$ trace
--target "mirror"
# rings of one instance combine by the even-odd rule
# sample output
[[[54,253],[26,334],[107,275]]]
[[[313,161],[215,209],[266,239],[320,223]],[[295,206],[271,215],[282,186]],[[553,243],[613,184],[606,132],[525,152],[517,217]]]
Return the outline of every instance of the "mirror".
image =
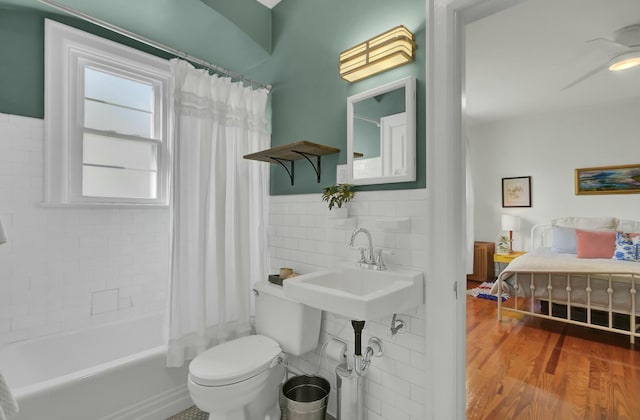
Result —
[[[347,98],[347,171],[349,183],[357,185],[365,185],[416,181],[416,133],[415,110],[416,104],[415,77],[411,76]]]

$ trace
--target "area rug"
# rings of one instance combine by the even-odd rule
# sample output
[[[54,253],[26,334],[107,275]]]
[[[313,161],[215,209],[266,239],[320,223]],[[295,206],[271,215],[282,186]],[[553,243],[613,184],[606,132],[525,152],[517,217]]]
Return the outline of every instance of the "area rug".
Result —
[[[497,294],[491,294],[491,290],[494,284],[493,282],[484,282],[476,287],[472,289],[467,290],[466,294],[474,297],[491,300],[497,301]],[[509,296],[507,293],[502,293],[502,301],[507,300]]]

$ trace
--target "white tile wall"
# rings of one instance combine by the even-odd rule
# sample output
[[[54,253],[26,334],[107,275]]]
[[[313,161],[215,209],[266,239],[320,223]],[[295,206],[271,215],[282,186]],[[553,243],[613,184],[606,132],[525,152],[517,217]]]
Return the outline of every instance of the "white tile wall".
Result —
[[[384,356],[374,359],[372,366],[364,380],[365,396],[365,420],[419,420],[423,419],[424,397],[424,306],[399,316],[407,323],[407,331],[391,338],[390,329],[391,317],[367,323],[363,335],[363,347],[372,335],[383,340]],[[275,196],[270,197],[270,219],[269,234],[271,257],[271,272],[277,274],[279,267],[292,267],[296,272],[303,273],[325,268],[343,262],[356,260],[359,253],[346,245],[353,228],[339,228],[340,224],[329,218],[329,212],[319,194]],[[391,267],[395,266],[424,271],[427,239],[427,195],[425,190],[399,190],[394,191],[358,192],[350,207],[350,216],[355,217],[357,225],[370,229],[375,247],[386,249],[385,263]],[[348,342],[350,355],[354,352],[353,333],[350,320],[323,312],[321,343],[315,351],[300,358],[292,358],[291,365],[308,373],[315,372],[321,359],[322,345],[334,336]],[[330,381],[332,389],[329,402],[329,413],[336,414],[336,399],[335,362],[323,358],[319,373]],[[409,233],[386,232],[378,227],[378,220],[391,220],[391,218],[410,218]],[[365,246],[363,235],[356,242],[356,246]]]
[[[109,209],[47,208],[39,204],[43,199],[43,120],[4,114],[0,114],[0,216],[9,236],[9,242],[0,246],[0,344],[27,339],[164,310],[168,278],[169,248],[169,211],[165,209]],[[93,301],[94,309],[92,316],[92,296],[99,298]],[[99,299],[110,296],[105,302]]]
[[[49,208],[39,205],[43,198],[43,120],[0,114],[0,216],[9,236],[9,243],[0,246],[0,344],[28,339],[164,310],[168,279],[169,251],[169,211],[165,209],[105,209]],[[383,339],[385,356],[374,359],[373,365],[365,379],[365,415],[367,420],[421,420],[424,403],[424,306],[401,316],[408,324],[407,332],[391,337],[389,332],[390,318],[367,323],[363,336],[363,344],[373,335]],[[339,262],[355,260],[358,253],[346,246],[352,228],[341,228],[328,217],[329,213],[319,194],[271,197],[269,234],[271,257],[271,272],[277,273],[279,267],[292,267],[300,273],[321,269]],[[358,192],[349,209],[359,225],[371,230],[376,249],[382,247],[389,253],[385,258],[387,265],[424,270],[427,230],[425,190]],[[292,360],[292,366],[314,373],[319,363],[322,344],[334,336],[349,342],[349,352],[353,354],[353,336],[350,320],[324,313],[320,345],[316,351]],[[405,216],[411,220],[409,233],[387,232],[377,227],[378,221]],[[319,372],[333,383],[329,411],[335,414],[335,363],[324,359]]]

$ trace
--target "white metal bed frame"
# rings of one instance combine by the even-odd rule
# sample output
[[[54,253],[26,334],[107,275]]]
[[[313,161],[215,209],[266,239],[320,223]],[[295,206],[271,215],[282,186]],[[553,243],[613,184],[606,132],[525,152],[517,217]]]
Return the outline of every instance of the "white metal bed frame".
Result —
[[[583,273],[555,271],[549,272],[509,270],[513,277],[514,301],[513,306],[504,306],[501,299],[497,298],[498,310],[498,320],[502,321],[502,309],[523,314],[621,334],[628,335],[631,343],[635,343],[635,338],[640,336],[640,328],[637,320],[640,316],[640,309],[636,303],[637,287],[640,283],[640,274],[631,272],[605,273],[601,272]],[[531,231],[531,249],[533,250],[551,246],[551,225],[535,225]],[[592,280],[597,280],[596,284],[605,280],[608,304],[597,303],[592,301]],[[587,302],[572,301],[572,280],[576,277],[580,278],[582,283],[587,282],[584,291]],[[630,302],[628,309],[614,304],[614,293],[621,293],[620,284],[629,284],[628,290]],[[630,221],[620,221],[617,229],[628,232],[635,232],[640,231],[640,222]],[[572,312],[573,308],[582,308],[586,313],[586,320],[580,320],[572,319]],[[554,305],[560,305],[566,308],[566,317],[553,314]],[[604,314],[606,318],[606,325],[594,323],[593,314]],[[629,329],[618,328],[614,324],[620,320],[624,322],[624,316],[629,319]],[[563,289],[567,292],[565,299],[559,299],[557,294],[553,295],[554,289]],[[536,302],[546,302],[547,306],[545,313],[541,311],[536,311]],[[503,277],[502,273],[497,280],[497,288],[499,295],[503,289]],[[518,297],[528,298],[521,308]],[[539,286],[544,283],[544,276],[547,277],[545,291]],[[564,284],[559,284],[558,276],[565,279]],[[526,291],[527,287],[529,291],[528,296]]]

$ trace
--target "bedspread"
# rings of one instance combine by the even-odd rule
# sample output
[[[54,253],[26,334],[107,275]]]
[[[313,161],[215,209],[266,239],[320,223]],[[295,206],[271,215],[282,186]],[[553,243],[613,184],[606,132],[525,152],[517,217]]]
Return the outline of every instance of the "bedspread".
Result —
[[[513,272],[544,272],[573,273],[632,273],[640,275],[640,263],[608,259],[598,259],[579,258],[574,254],[554,253],[544,250],[537,251],[525,254],[513,260],[501,274],[502,278]]]
[[[631,309],[631,285],[640,288],[640,263],[607,259],[591,259],[577,258],[575,254],[567,254],[553,253],[542,250],[526,254],[513,260],[500,275],[490,293],[497,294],[499,285],[503,285],[503,292],[525,296],[530,295],[532,284],[534,297],[543,300],[552,300],[557,303],[566,303],[570,299],[573,304],[586,304],[589,300],[592,305],[602,308],[608,307],[610,298],[613,310],[626,313]],[[519,287],[517,294],[513,289],[516,273]],[[636,302],[640,303],[640,293],[636,297]],[[591,290],[588,297],[587,289]],[[611,294],[607,291],[611,288]]]

